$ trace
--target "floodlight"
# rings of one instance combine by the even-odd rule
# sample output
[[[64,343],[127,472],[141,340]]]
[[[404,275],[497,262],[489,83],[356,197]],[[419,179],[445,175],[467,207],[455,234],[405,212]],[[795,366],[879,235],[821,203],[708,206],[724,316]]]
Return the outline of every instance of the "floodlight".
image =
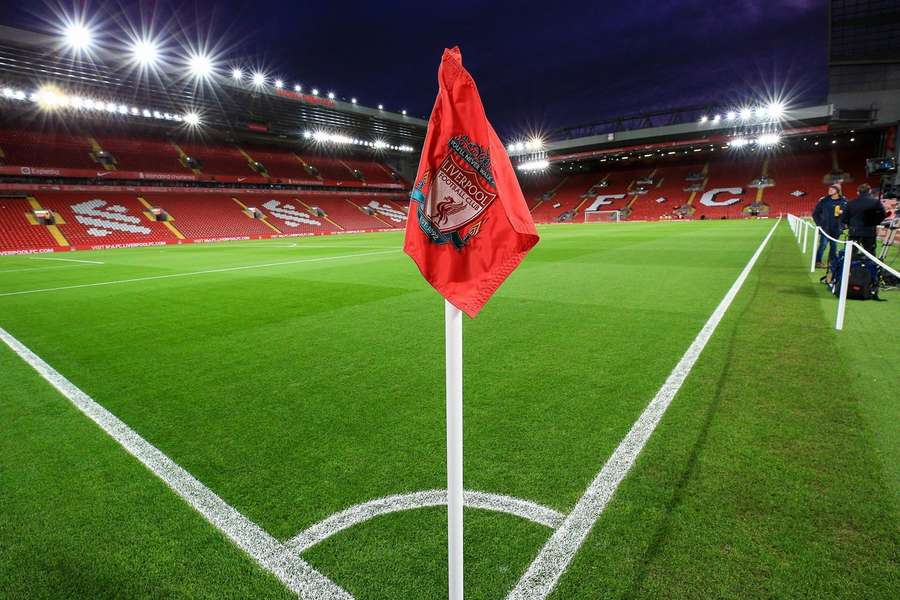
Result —
[[[738,137],[733,139],[729,141],[728,146],[735,148],[741,148],[746,146],[751,142],[747,139],[742,137]]]
[[[769,115],[773,118],[779,119],[783,117],[785,109],[783,103],[779,102],[772,102],[767,105],[766,110]]]
[[[142,39],[133,43],[131,47],[132,59],[142,67],[149,68],[155,66],[159,58],[159,49],[155,42],[148,39]]]
[[[200,125],[200,120],[199,115],[195,112],[189,112],[184,115],[183,119],[185,123],[193,127]]]
[[[726,115],[726,119],[729,121],[733,121],[736,117],[736,115],[735,111],[729,111]]]
[[[279,79],[276,79],[274,84],[276,88],[280,89],[283,88],[283,81]]]
[[[239,68],[234,68],[231,73],[232,80],[233,79],[237,81],[241,81],[243,77],[243,71]]]
[[[313,88],[312,90],[312,94],[316,96],[319,94],[319,90],[317,88]]]
[[[189,71],[198,79],[203,79],[207,78],[212,74],[213,66],[210,57],[202,53],[198,53],[190,55],[188,62]]]
[[[78,52],[89,50],[93,43],[93,33],[85,24],[78,22],[74,22],[65,27],[63,34],[65,43],[69,48]]]
[[[743,120],[748,120],[752,117],[752,112],[750,108],[745,108],[740,109],[740,118]]]
[[[265,84],[266,78],[264,74],[260,72],[255,72],[252,76],[252,83],[257,86],[261,86]]]
[[[706,115],[702,115],[700,119],[700,123],[703,124],[707,122],[708,121],[708,117]]]
[[[335,99],[335,93],[333,92],[329,92],[327,95],[329,99]]]
[[[352,104],[356,104],[357,103],[357,99],[355,98],[351,98],[351,102]]]
[[[719,123],[721,119],[721,116],[717,114],[713,117],[712,122],[715,123]]]
[[[773,146],[777,144],[781,141],[781,136],[777,134],[770,133],[768,134],[763,134],[758,137],[756,141],[757,145],[765,147],[769,146]]]
[[[382,104],[378,104],[377,107],[379,110],[383,110],[384,108]]]
[[[407,110],[403,109],[401,112],[401,114],[405,116],[406,114],[407,116]]]
[[[295,92],[301,92],[302,90],[302,86],[298,84],[295,84],[293,89],[294,89]]]

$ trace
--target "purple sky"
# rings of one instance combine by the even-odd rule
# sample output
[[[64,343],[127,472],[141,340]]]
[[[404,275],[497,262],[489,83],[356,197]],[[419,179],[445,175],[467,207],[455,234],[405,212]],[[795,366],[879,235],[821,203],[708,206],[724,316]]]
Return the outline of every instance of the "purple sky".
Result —
[[[586,2],[479,2],[468,0],[433,2],[290,2],[271,0],[176,1],[136,2],[98,0],[87,4],[86,13],[112,36],[122,22],[155,22],[157,31],[185,31],[195,40],[199,34],[219,42],[227,63],[242,56],[292,85],[295,81],[374,104],[427,117],[436,91],[436,68],[443,47],[459,44],[465,63],[476,78],[490,118],[505,137],[645,110],[719,101],[740,102],[775,91],[788,93],[800,103],[820,102],[827,94],[826,67],[827,0],[716,1],[683,0]],[[47,28],[54,20],[39,2],[22,12],[19,0],[0,0],[4,24]],[[71,12],[71,1],[56,5]]]

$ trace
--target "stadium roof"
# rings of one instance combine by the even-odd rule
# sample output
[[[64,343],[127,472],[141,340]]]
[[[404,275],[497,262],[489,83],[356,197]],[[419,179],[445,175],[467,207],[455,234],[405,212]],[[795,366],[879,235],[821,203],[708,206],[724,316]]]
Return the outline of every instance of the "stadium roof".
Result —
[[[198,114],[204,126],[236,133],[244,131],[271,133],[283,137],[306,139],[313,145],[312,132],[323,132],[370,144],[380,140],[380,149],[399,149],[418,150],[428,122],[412,116],[364,106],[337,98],[268,85],[255,85],[248,76],[239,82],[223,71],[224,65],[204,79],[198,80],[188,75],[185,56],[181,68],[159,69],[151,72],[136,68],[125,50],[116,51],[98,46],[88,55],[67,52],[60,48],[60,41],[52,36],[8,27],[0,26],[0,83],[5,90],[18,89],[28,95],[45,86],[52,86],[62,93],[80,97],[90,97],[139,109],[135,114],[122,113],[127,119],[146,109],[164,114],[179,115]]]

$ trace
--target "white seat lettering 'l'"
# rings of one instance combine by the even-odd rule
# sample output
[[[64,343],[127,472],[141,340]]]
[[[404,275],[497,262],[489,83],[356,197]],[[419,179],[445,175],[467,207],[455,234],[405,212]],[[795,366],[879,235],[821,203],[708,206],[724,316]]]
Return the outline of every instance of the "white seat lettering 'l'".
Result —
[[[395,222],[401,222],[406,220],[406,214],[401,211],[386,204],[382,204],[375,200],[371,200],[367,206],[383,216],[384,216]]]
[[[281,205],[281,203],[273,199],[261,205],[268,210],[274,216],[280,219],[289,227],[297,227],[302,224],[321,226],[321,222],[312,218],[308,213],[298,211],[294,206],[289,204]]]
[[[143,235],[148,235],[152,233],[151,229],[142,225],[138,217],[127,214],[128,209],[120,205],[107,206],[107,202],[100,199],[93,199],[70,206],[77,221],[82,224],[90,226],[87,230],[88,234],[97,237],[102,237],[113,234],[114,231],[118,231]],[[104,210],[99,210],[104,207],[108,207]]]

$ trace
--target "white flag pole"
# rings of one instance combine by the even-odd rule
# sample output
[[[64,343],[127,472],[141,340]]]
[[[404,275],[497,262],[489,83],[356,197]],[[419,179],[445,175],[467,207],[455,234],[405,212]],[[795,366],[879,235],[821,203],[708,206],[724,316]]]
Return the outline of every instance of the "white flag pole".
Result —
[[[847,291],[854,243],[848,240],[845,243],[844,258],[837,312],[835,329],[842,330],[843,328],[847,296]]]
[[[447,430],[448,553],[449,579],[449,600],[463,600],[463,427],[462,334],[462,312],[445,299],[446,404]]]

